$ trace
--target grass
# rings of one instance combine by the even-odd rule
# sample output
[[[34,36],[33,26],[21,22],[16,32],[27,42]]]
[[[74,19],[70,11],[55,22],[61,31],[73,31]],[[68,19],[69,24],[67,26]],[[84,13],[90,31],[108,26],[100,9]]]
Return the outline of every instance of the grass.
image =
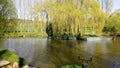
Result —
[[[83,68],[81,66],[75,65],[67,65],[65,66],[61,67],[63,68]]]
[[[27,64],[25,60],[12,52],[8,50],[6,50],[0,49],[0,60],[6,60],[10,62],[10,63],[14,63],[15,62],[19,63],[20,66]]]

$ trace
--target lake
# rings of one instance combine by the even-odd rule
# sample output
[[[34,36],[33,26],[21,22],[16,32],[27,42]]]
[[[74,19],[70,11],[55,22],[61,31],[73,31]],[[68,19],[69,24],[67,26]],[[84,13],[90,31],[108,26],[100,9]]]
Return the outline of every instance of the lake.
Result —
[[[89,68],[120,68],[120,38],[118,37],[117,39],[113,41],[114,40],[102,40],[94,41],[96,40],[90,41],[85,41],[67,40],[49,40],[45,38],[41,39],[42,38],[25,38],[7,39],[1,39],[0,42],[0,48],[8,49],[9,50],[17,54],[21,57],[25,58],[25,59],[29,64],[38,68],[60,68],[65,65],[80,65],[88,60],[90,60],[91,56],[93,59],[93,61],[89,63],[88,62]]]

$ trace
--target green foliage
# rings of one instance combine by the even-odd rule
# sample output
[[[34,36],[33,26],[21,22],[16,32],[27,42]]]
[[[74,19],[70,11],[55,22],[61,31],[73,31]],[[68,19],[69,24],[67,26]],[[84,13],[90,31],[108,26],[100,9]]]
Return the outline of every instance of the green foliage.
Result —
[[[75,65],[67,65],[65,66],[61,67],[63,68],[83,68],[81,66]]]
[[[17,63],[22,62],[19,64],[24,64],[22,65],[26,64],[26,61],[22,58],[21,58],[15,54],[10,51],[6,50],[0,49],[0,60],[6,60],[10,62],[10,63],[19,62]]]
[[[45,2],[40,2],[39,6],[37,3],[33,8],[33,9],[35,12],[36,13],[42,13],[42,12],[46,13],[46,16],[47,24],[52,24],[52,27],[53,35],[59,35],[59,34],[63,35],[65,32],[65,34],[75,36],[79,34],[79,32],[82,36],[83,35],[87,33],[94,34],[99,36],[103,33],[102,32],[104,25],[105,18],[104,13],[100,8],[100,3],[95,0],[53,0],[55,1],[47,0],[43,1]],[[48,23],[48,21],[51,22],[53,23]],[[92,29],[87,29],[89,27]]]
[[[13,19],[17,19],[17,15],[15,6],[14,5],[13,0],[0,0],[0,33],[4,32],[3,31],[8,29],[8,27],[13,27],[10,29],[13,29],[15,24],[15,20]],[[11,25],[11,23],[14,23],[14,25]]]
[[[116,34],[120,34],[120,13],[116,13],[112,15],[107,19],[106,24],[105,26],[110,28],[108,29],[112,29],[111,30],[110,32],[114,32]]]

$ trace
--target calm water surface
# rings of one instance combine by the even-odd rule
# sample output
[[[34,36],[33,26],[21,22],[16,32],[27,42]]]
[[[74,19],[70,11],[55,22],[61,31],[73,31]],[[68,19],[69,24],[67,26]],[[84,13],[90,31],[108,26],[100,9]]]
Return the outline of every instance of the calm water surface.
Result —
[[[0,48],[8,49],[22,57],[26,59],[27,62],[31,65],[35,66],[39,68],[61,68],[61,66],[66,65],[73,64],[77,64],[79,65],[85,61],[83,61],[81,59],[82,59],[87,60],[91,57],[93,58],[93,62],[91,63],[89,63],[89,68],[120,68],[120,38],[116,38],[118,39],[114,41],[110,40],[94,41],[77,41],[57,40],[52,40],[36,38],[20,38],[18,39],[1,39],[0,42]],[[78,60],[78,55],[81,58],[80,60]]]

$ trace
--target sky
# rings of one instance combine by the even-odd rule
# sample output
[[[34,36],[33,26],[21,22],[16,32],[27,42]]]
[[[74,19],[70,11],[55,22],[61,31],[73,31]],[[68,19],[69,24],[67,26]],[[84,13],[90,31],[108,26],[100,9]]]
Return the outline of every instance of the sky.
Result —
[[[15,0],[15,5],[17,9],[18,17],[19,18],[25,19],[23,18],[27,19],[31,19],[31,15],[30,14],[32,13],[30,13],[32,6],[35,6],[33,5],[41,0]]]
[[[31,18],[30,11],[32,6],[36,3],[42,1],[40,0],[15,0],[15,5],[17,9],[18,17],[19,18],[25,19],[23,18],[27,19],[31,19],[30,16]],[[113,0],[113,7],[112,12],[113,12],[118,9],[120,8],[120,0]],[[45,0],[41,0],[43,1]]]
[[[120,9],[120,0],[113,0],[113,8],[112,12],[113,12],[118,9]]]

